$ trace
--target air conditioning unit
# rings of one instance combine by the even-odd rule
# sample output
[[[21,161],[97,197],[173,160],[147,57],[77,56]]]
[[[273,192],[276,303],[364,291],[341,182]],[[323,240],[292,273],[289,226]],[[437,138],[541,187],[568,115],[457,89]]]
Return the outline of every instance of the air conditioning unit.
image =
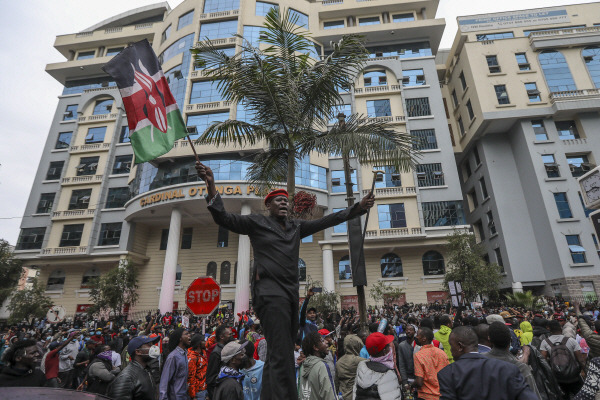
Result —
[[[401,179],[401,175],[398,173],[395,173],[391,174],[391,180],[394,181],[399,181]]]
[[[417,175],[417,179],[421,180],[425,180],[427,178],[427,174],[424,172],[417,172],[416,175]]]
[[[341,186],[341,182],[340,178],[332,178],[331,182],[332,184],[332,186]]]
[[[443,172],[439,171],[434,171],[433,174],[434,179],[439,179],[443,178],[444,175]]]
[[[594,164],[590,163],[582,163],[581,166],[582,170],[588,172],[586,171],[590,171],[596,167]]]

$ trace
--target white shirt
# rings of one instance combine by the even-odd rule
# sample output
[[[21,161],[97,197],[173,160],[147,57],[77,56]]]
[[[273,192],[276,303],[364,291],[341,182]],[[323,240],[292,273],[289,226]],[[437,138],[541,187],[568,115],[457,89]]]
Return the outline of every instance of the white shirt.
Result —
[[[112,360],[112,364],[113,368],[120,367],[121,365],[121,358],[120,354],[116,353],[115,351],[111,351]]]

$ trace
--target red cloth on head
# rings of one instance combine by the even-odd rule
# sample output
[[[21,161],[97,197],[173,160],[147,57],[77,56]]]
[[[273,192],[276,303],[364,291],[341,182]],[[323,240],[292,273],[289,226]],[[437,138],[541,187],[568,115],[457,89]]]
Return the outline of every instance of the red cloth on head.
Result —
[[[288,192],[286,190],[282,189],[278,189],[271,191],[265,198],[264,203],[267,204],[269,200],[278,196],[284,196],[287,198],[289,198]]]

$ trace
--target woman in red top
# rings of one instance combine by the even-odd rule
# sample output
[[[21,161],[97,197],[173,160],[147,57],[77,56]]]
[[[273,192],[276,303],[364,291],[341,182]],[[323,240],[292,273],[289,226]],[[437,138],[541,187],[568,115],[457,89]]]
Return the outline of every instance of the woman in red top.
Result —
[[[206,344],[204,336],[201,334],[195,334],[191,340],[191,346],[188,350],[188,393],[192,399],[204,400],[206,397],[206,375],[208,360],[206,356]]]

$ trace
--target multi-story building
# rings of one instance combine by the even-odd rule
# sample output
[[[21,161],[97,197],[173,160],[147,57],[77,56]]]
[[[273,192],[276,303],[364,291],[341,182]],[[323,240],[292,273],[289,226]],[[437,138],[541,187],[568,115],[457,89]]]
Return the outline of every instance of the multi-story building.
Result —
[[[236,309],[246,309],[252,253],[248,238],[216,227],[206,209],[204,184],[195,176],[194,159],[187,142],[179,140],[167,155],[134,168],[124,107],[117,89],[100,68],[129,43],[147,38],[157,54],[188,127],[194,126],[200,134],[213,121],[251,118],[242,107],[223,99],[216,88],[194,64],[189,51],[198,40],[210,39],[226,52],[236,53],[240,45],[236,32],[259,46],[261,26],[270,7],[278,6],[292,9],[299,22],[313,34],[315,57],[327,53],[331,42],[350,32],[364,34],[370,57],[365,73],[356,77],[356,87],[345,93],[341,110],[391,122],[397,129],[420,138],[414,147],[422,152],[416,171],[398,172],[387,166],[359,165],[352,159],[355,197],[360,198],[372,187],[374,167],[387,171],[382,181],[375,184],[377,200],[366,231],[365,254],[369,285],[384,281],[404,289],[403,301],[418,302],[441,300],[447,237],[455,228],[466,229],[461,190],[435,59],[445,24],[444,19],[435,19],[438,0],[396,1],[326,0],[322,1],[186,0],[172,11],[165,2],[117,15],[81,32],[57,37],[55,46],[67,60],[47,65],[47,72],[64,86],[26,208],[16,252],[29,265],[37,266],[48,294],[69,313],[82,312],[89,303],[89,280],[117,266],[121,258],[131,258],[139,270],[139,310],[157,308],[160,296],[170,296],[162,278],[176,275],[173,299],[176,308],[183,308],[185,288],[198,276],[211,275],[221,284],[223,301],[236,302]],[[308,279],[321,281],[326,290],[339,292],[344,306],[357,304],[352,284],[345,225],[340,225],[302,240],[299,268],[302,298]],[[251,158],[263,149],[260,144],[243,148],[198,146],[197,151],[212,169],[228,210],[244,214],[265,212],[261,199],[244,179]],[[341,157],[315,153],[300,162],[296,175],[297,188],[317,195],[318,216],[346,207],[345,185]]]
[[[600,288],[600,261],[598,257],[598,240],[587,217],[590,211],[584,208],[577,178],[596,166],[600,143],[598,134],[600,98],[600,2],[549,8],[459,17],[459,28],[451,50],[445,56],[445,69],[440,68],[445,82],[443,90],[451,111],[456,153],[463,191],[468,205],[467,220],[474,228],[474,233],[488,251],[488,259],[503,266],[506,273],[505,287],[530,289],[549,295],[595,295]]]

